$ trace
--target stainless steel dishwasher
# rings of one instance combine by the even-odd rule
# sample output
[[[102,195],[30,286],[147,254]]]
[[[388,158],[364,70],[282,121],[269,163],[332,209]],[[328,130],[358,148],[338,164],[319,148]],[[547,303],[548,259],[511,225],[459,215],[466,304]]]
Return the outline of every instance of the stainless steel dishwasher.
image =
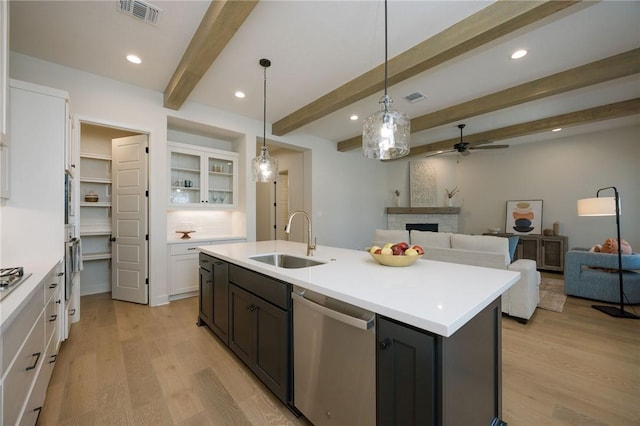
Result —
[[[375,368],[375,314],[349,304],[295,286],[292,293],[293,305],[294,362],[294,404],[315,426],[330,425],[376,425]]]

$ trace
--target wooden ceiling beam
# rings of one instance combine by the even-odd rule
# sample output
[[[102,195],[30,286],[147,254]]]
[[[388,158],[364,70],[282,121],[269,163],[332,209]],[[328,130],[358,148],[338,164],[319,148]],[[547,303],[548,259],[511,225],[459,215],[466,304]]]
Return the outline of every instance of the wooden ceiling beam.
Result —
[[[177,110],[181,107],[195,87],[252,11],[257,4],[258,0],[213,0],[197,29],[189,45],[168,84],[164,92],[164,107]]]
[[[498,141],[548,131],[560,127],[568,127],[587,123],[640,114],[640,97],[623,101],[541,119],[465,136],[464,141],[471,144],[483,141]],[[450,150],[459,141],[459,137],[414,147],[408,157],[413,157],[435,152]]]
[[[579,1],[518,1],[500,0],[472,15],[456,24],[389,60],[388,65],[388,85],[393,85],[414,76],[503,36],[569,7]],[[384,89],[384,63],[352,80],[272,124],[272,134],[282,136],[364,98]]]
[[[497,92],[411,119],[411,132],[414,133],[457,121],[532,101],[623,77],[640,73],[640,48],[639,48],[535,80]],[[361,135],[337,143],[337,149],[342,152],[361,148],[362,140]]]

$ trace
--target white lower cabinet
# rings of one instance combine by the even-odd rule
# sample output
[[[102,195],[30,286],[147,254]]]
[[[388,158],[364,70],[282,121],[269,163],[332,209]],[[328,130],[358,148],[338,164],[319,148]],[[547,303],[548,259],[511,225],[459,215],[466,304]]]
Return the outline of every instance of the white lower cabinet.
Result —
[[[38,285],[21,309],[7,325],[3,324],[2,337],[2,364],[4,374],[2,378],[2,425],[35,425],[44,403],[47,388],[58,352],[60,341],[61,302],[64,298],[64,290],[60,274],[63,270],[63,265],[61,260]]]
[[[197,247],[202,246],[240,242],[245,240],[233,239],[235,240],[220,240],[189,242],[177,242],[169,244],[169,273],[170,281],[169,285],[170,295],[174,300],[181,297],[195,296],[199,290],[199,253]]]

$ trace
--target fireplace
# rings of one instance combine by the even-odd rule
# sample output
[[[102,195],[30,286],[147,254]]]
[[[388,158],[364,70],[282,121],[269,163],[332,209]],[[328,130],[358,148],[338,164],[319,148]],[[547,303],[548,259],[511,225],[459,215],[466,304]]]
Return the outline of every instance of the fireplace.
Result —
[[[430,228],[410,228],[410,226],[419,225],[431,226],[436,225],[435,231],[440,232],[458,232],[460,211],[460,207],[411,207],[407,208],[397,207],[386,208],[387,224],[387,229],[396,230],[410,230],[408,229],[434,230]]]
[[[420,231],[427,231],[438,232],[438,223],[406,223],[405,225],[405,229],[409,231],[415,230]]]

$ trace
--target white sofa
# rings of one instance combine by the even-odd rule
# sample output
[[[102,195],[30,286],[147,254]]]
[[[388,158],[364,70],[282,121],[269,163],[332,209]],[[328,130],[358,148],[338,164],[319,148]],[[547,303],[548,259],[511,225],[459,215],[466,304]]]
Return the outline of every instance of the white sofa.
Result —
[[[387,242],[395,242],[406,241],[411,244],[418,244],[425,250],[424,258],[433,260],[516,271],[521,273],[520,280],[506,292],[502,295],[502,312],[525,324],[532,316],[539,301],[539,294],[540,274],[536,269],[536,264],[534,260],[520,259],[512,263],[509,251],[509,240],[503,237],[459,234],[441,232],[417,231],[387,230],[378,229],[375,233],[373,244],[381,246]]]

